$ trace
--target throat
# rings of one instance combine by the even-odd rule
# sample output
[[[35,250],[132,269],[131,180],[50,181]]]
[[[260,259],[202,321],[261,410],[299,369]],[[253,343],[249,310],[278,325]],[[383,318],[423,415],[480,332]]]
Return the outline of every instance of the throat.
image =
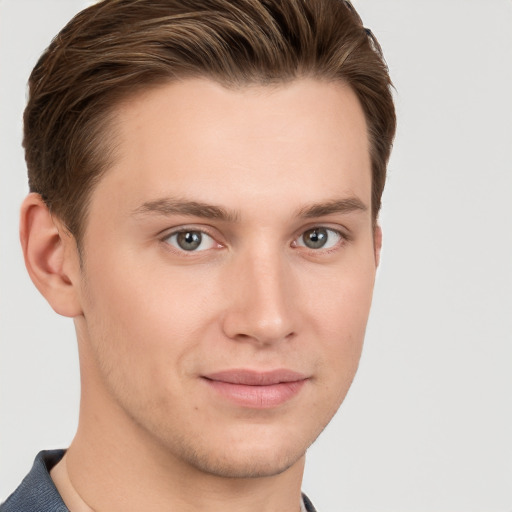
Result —
[[[50,470],[50,476],[67,508],[68,508],[70,512],[96,512],[93,508],[89,506],[76,489],[70,479],[67,467],[67,458],[65,454],[62,459]]]

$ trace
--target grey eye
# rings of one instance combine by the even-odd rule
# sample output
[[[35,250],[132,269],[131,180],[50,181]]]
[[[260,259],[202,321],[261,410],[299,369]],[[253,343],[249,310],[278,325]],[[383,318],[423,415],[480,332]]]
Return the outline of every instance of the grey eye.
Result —
[[[332,229],[317,227],[316,228],[310,229],[304,232],[298,239],[296,243],[299,246],[306,247],[310,249],[326,249],[334,247],[339,242],[342,237],[340,233]]]
[[[202,234],[199,232],[181,232],[177,234],[176,239],[177,243],[181,249],[188,251],[192,251],[198,248],[201,244],[202,238]]]
[[[326,229],[322,228],[317,228],[306,231],[302,236],[302,238],[306,247],[313,249],[318,249],[323,247],[326,243],[328,239],[328,234]]]
[[[188,252],[207,250],[215,246],[215,242],[211,236],[199,230],[186,230],[173,233],[165,241],[177,249]]]

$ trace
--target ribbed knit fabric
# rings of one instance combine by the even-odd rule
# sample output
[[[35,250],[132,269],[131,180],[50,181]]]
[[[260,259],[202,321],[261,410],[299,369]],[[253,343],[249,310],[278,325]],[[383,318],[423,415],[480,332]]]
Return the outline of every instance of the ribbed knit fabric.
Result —
[[[49,471],[62,457],[66,451],[63,450],[40,451],[35,460],[32,469],[19,486],[0,507],[0,512],[69,512],[58,492],[50,476]]]

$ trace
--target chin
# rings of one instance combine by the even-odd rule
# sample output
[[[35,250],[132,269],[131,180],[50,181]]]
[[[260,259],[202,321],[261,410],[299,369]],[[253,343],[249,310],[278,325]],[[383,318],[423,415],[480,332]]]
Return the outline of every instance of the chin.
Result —
[[[301,450],[293,453],[277,453],[273,449],[270,454],[268,449],[264,449],[243,453],[238,452],[232,448],[221,453],[200,453],[196,450],[192,457],[189,456],[187,462],[195,468],[203,473],[225,478],[236,478],[241,479],[270,477],[278,475],[286,471],[296,464],[300,464],[305,454],[305,450]]]
[[[305,453],[316,436],[309,436],[297,430],[274,428],[242,428],[236,429],[236,435],[232,432],[228,434],[229,429],[225,429],[222,433],[213,428],[192,436],[188,435],[178,438],[174,435],[166,435],[160,439],[160,446],[166,450],[170,457],[194,471],[225,478],[258,478],[269,477],[281,474],[296,465],[302,467]]]

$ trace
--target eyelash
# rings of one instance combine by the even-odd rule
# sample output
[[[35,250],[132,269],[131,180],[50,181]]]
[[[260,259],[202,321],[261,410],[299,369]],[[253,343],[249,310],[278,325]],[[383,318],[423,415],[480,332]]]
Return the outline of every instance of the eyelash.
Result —
[[[199,253],[205,252],[211,249],[220,249],[225,247],[225,245],[217,241],[215,236],[203,227],[199,228],[193,226],[189,227],[185,226],[164,235],[160,240],[171,250],[185,257],[189,257]],[[343,245],[350,240],[349,236],[340,230],[322,225],[314,225],[302,230],[293,240],[291,244],[292,248],[299,248],[311,254],[328,254],[337,250]],[[192,250],[188,251],[171,243],[170,240],[186,233],[198,233],[209,238],[211,246],[201,250]],[[309,232],[320,231],[323,230],[330,234],[334,234],[337,238],[335,242],[331,247],[325,248],[322,247],[316,248],[307,247],[304,243],[300,244],[298,242]],[[328,239],[326,243],[330,243]]]
[[[184,255],[198,253],[206,251],[213,248],[216,244],[217,248],[221,248],[224,246],[216,241],[215,237],[203,228],[200,229],[192,227],[183,227],[165,235],[165,236],[161,238],[161,241],[172,248],[172,250]],[[171,239],[179,237],[181,235],[192,234],[199,233],[202,237],[207,236],[210,240],[210,247],[198,251],[194,250],[187,251],[187,250],[176,246],[170,242]],[[201,239],[201,244],[203,241]]]
[[[296,237],[292,243],[292,246],[297,247],[301,247],[310,253],[317,254],[328,254],[337,250],[349,240],[348,236],[340,230],[321,225],[310,227],[304,230]],[[331,246],[326,248],[324,247],[314,248],[308,247],[304,244],[297,244],[300,239],[304,240],[304,236],[309,232],[315,232],[324,231],[328,233],[328,238],[326,243],[329,243],[329,238],[331,238],[331,234],[334,234],[337,238]]]

